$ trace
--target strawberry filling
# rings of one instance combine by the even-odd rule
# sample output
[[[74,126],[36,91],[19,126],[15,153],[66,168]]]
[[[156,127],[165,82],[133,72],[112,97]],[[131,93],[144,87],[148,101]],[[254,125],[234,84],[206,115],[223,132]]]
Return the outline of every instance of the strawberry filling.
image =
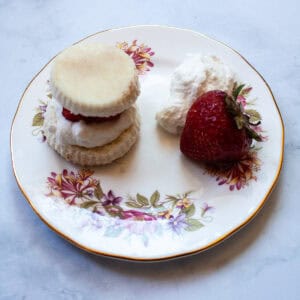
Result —
[[[103,117],[92,117],[84,116],[80,114],[73,114],[72,112],[65,108],[63,108],[62,114],[64,117],[66,119],[72,122],[77,122],[81,120],[82,120],[87,123],[99,123],[109,121],[118,120],[120,116],[120,114],[114,115],[115,116]]]

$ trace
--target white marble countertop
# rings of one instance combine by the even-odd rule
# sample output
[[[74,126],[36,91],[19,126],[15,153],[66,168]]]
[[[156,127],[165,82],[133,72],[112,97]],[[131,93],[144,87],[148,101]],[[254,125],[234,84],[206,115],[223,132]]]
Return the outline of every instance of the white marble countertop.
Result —
[[[0,116],[1,160],[0,177],[1,193],[0,228],[0,299],[203,299],[299,299],[300,253],[299,197],[300,129],[299,121],[300,51],[300,41],[299,36],[300,20],[297,16],[300,6],[297,1],[248,1],[248,5],[240,1],[226,1],[226,8],[222,1],[207,1],[207,5],[196,0],[182,1],[153,0],[149,1],[82,1],[80,5],[68,0],[54,1],[5,1],[0,1],[0,80],[2,90]],[[94,256],[81,251],[59,237],[44,225],[30,208],[18,188],[12,173],[9,145],[9,132],[12,119],[20,97],[28,82],[53,55],[70,44],[90,34],[109,28],[135,24],[164,24],[196,30],[226,43],[236,49],[250,61],[265,78],[271,86],[285,122],[286,131],[285,158],[281,177],[275,190],[258,216],[244,229],[220,245],[204,253],[177,261],[149,264],[122,262]]]

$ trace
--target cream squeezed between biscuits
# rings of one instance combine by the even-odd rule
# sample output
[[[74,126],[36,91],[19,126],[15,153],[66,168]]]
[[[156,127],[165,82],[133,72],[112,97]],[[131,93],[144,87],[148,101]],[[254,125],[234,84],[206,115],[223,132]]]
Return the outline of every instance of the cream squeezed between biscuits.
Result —
[[[136,117],[136,110],[135,105],[120,114],[120,118],[117,120],[103,122],[97,123],[91,123],[87,124],[83,121],[76,122],[72,122],[64,118],[62,111],[63,107],[61,105],[56,99],[52,99],[51,103],[49,105],[53,106],[56,112],[57,121],[53,129],[56,133],[56,140],[61,143],[65,143],[71,145],[75,145],[90,148],[102,146],[111,142],[115,139],[120,136],[122,132],[129,128],[135,121]]]

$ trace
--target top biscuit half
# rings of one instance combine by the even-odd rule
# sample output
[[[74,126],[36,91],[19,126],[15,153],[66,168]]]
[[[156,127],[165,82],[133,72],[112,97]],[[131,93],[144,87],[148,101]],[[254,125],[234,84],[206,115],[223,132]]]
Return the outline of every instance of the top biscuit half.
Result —
[[[53,95],[62,105],[73,113],[88,116],[106,117],[120,113],[131,106],[136,100],[139,94],[139,86],[138,77],[135,65],[133,61],[126,53],[114,46],[109,46],[98,43],[81,43],[68,48],[59,54],[54,60],[50,77],[50,84]]]

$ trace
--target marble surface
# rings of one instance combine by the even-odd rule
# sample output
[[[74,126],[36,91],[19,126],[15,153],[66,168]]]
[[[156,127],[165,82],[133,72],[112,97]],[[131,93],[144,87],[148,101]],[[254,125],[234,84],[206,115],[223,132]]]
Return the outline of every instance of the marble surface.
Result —
[[[299,99],[300,73],[300,40],[299,35],[300,19],[294,15],[300,8],[298,1],[246,1],[227,1],[225,9],[222,1],[210,1],[206,3],[195,0],[177,1],[125,1],[97,1],[76,2],[67,0],[37,1],[14,1],[0,0],[0,82],[1,86],[0,133],[1,144],[0,151],[1,166],[0,171],[1,200],[0,221],[0,299],[202,299],[299,299],[300,251],[299,199],[300,127],[299,123],[300,105]],[[284,167],[277,186],[261,212],[250,224],[237,234],[220,245],[204,253],[177,261],[149,264],[122,262],[94,256],[77,249],[59,237],[44,225],[33,212],[18,189],[12,173],[9,145],[9,134],[11,122],[20,97],[28,82],[51,57],[65,47],[89,34],[109,28],[136,24],[162,24],[193,29],[225,42],[243,54],[261,73],[271,86],[285,122],[286,134]]]

